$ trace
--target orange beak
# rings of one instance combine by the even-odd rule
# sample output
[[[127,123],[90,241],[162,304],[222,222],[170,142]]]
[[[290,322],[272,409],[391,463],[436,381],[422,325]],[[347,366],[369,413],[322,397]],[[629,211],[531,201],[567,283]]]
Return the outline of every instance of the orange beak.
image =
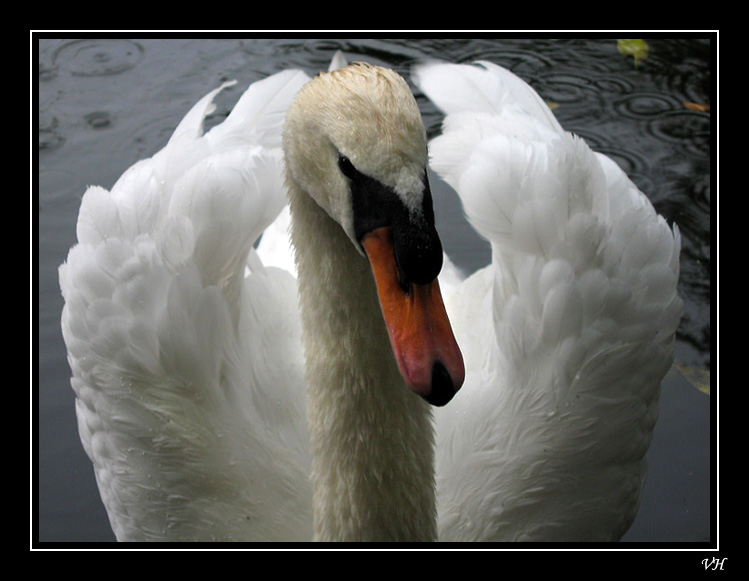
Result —
[[[437,278],[425,285],[410,284],[406,291],[399,282],[392,231],[389,227],[381,227],[366,234],[362,239],[362,244],[369,260],[375,280],[381,307],[393,350],[400,372],[411,389],[434,405],[444,405],[452,398],[464,381],[465,373],[462,355],[453,334],[442,299]]]

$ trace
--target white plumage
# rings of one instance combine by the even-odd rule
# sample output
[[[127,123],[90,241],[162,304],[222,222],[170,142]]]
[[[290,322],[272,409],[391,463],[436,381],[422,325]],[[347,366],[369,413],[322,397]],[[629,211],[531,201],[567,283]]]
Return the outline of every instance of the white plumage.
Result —
[[[78,226],[78,242],[59,271],[65,303],[62,322],[76,394],[79,429],[83,445],[94,463],[98,485],[118,540],[221,540],[308,539],[311,535],[311,509],[305,427],[305,400],[295,281],[289,273],[267,270],[252,256],[253,272],[245,278],[245,265],[251,246],[285,204],[279,134],[285,111],[296,92],[309,78],[289,70],[251,87],[225,122],[202,137],[202,124],[217,91],[213,91],[190,110],[163,151],[129,169],[110,191],[90,187],[83,199]],[[283,366],[276,359],[283,352]]]
[[[635,516],[645,471],[645,456],[656,420],[659,384],[672,362],[673,338],[682,308],[676,293],[680,239],[612,160],[591,151],[581,140],[564,132],[544,103],[523,81],[490,62],[473,65],[424,64],[414,69],[414,83],[447,114],[442,135],[430,144],[431,167],[458,191],[470,223],[492,243],[492,263],[454,288],[443,289],[450,318],[465,361],[466,383],[450,403],[435,412],[437,514],[440,540],[617,540]],[[191,109],[163,151],[129,169],[109,192],[92,186],[83,198],[78,225],[78,242],[59,271],[65,303],[62,325],[72,371],[81,440],[94,466],[102,497],[119,540],[311,540],[313,500],[307,426],[304,360],[295,276],[262,263],[263,248],[279,243],[268,234],[257,253],[251,246],[274,221],[285,205],[280,126],[290,102],[308,78],[301,72],[287,70],[251,86],[226,120],[203,135],[202,124],[218,88]],[[366,464],[357,478],[383,478],[368,473]],[[395,520],[412,517],[405,511],[386,517]],[[373,363],[362,354],[361,374]]]
[[[478,540],[499,530],[501,540],[617,539],[627,530],[635,514],[646,469],[644,458],[656,419],[659,383],[671,364],[673,338],[682,308],[676,293],[680,239],[655,212],[647,199],[609,158],[594,153],[578,138],[564,133],[546,105],[529,86],[494,64],[484,62],[476,66],[436,65],[416,69],[416,84],[446,112],[443,134],[430,144],[431,166],[460,193],[468,219],[492,244],[492,264],[466,281],[447,304],[469,369],[478,369],[451,404],[437,412],[440,531],[456,531],[455,539]]]

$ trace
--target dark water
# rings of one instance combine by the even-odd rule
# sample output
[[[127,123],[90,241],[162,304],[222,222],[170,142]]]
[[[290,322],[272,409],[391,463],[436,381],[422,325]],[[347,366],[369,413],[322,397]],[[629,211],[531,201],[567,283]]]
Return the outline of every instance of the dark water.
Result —
[[[350,60],[363,60],[390,66],[407,76],[412,61],[428,56],[458,62],[487,59],[509,68],[530,83],[554,106],[563,127],[584,137],[592,147],[613,157],[652,200],[658,211],[681,228],[683,242],[680,291],[687,307],[677,339],[677,361],[684,367],[711,372],[711,112],[686,109],[685,101],[709,106],[713,97],[713,47],[709,40],[648,39],[649,57],[638,66],[618,52],[616,40],[538,39],[489,40],[457,39],[373,40],[364,39],[74,40],[35,39],[38,62],[38,290],[38,397],[36,401],[38,464],[33,465],[32,493],[39,499],[33,539],[43,542],[114,541],[98,492],[91,465],[78,440],[73,396],[59,322],[62,305],[56,270],[75,241],[75,224],[80,199],[87,185],[110,187],[127,166],[160,150],[183,115],[201,97],[227,79],[238,79],[238,86],[222,94],[216,116],[220,119],[251,82],[284,68],[300,67],[312,74],[326,68],[335,49],[343,49]],[[638,518],[623,540],[631,542],[682,543],[715,541],[712,481],[715,450],[711,410],[718,393],[705,394],[674,370],[663,385],[660,416],[649,457],[651,466]],[[440,231],[447,251],[465,271],[473,271],[489,261],[488,249],[463,222],[453,193],[444,186],[434,185]],[[418,97],[429,132],[436,134],[441,118],[424,98]]]

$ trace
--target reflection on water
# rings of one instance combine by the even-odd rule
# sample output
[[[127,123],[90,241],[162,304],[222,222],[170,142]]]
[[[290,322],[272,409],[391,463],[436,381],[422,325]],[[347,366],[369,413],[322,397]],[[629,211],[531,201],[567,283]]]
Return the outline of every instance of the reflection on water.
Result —
[[[327,39],[245,40],[44,40],[39,41],[38,67],[39,243],[39,539],[43,541],[113,540],[94,482],[91,468],[78,440],[64,347],[59,332],[60,299],[56,269],[75,240],[75,222],[80,197],[88,183],[110,187],[126,167],[161,148],[179,120],[196,100],[225,80],[238,78],[240,87],[283,68],[301,67],[312,73],[326,68],[333,51],[343,49],[349,58],[387,65],[407,76],[412,61],[427,57],[462,62],[484,58],[506,66],[532,84],[553,108],[562,125],[617,161],[669,221],[678,223],[683,238],[681,292],[687,309],[678,336],[677,357],[682,364],[709,372],[711,364],[710,287],[711,113],[686,109],[685,102],[709,105],[712,97],[710,41],[651,39],[648,58],[638,66],[617,52],[616,40],[534,39],[331,40]],[[674,372],[664,385],[661,415],[650,457],[652,466],[639,517],[625,541],[703,541],[711,538],[709,519],[709,399]],[[490,260],[486,247],[462,220],[455,200],[447,191],[435,203],[446,248],[460,267],[470,272]],[[417,95],[430,136],[437,132],[442,118],[426,99]],[[225,115],[241,92],[238,87],[220,96],[216,117]]]

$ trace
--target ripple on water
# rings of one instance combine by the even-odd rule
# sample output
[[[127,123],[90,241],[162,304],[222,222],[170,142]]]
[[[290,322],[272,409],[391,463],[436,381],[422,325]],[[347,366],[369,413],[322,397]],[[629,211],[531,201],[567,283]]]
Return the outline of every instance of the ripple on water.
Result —
[[[85,115],[84,118],[89,128],[96,129],[101,129],[109,127],[113,124],[113,118],[110,112],[103,111],[94,111]]]
[[[630,78],[605,72],[593,78],[592,81],[601,92],[608,95],[613,95],[630,94],[635,91],[634,84]]]
[[[163,148],[166,144],[183,117],[183,111],[153,116],[139,121],[123,131],[122,137],[114,147],[110,159],[116,172],[120,172],[139,160],[150,157]]]
[[[74,75],[83,76],[97,76],[117,74],[136,66],[143,59],[143,48],[136,42],[125,39],[81,39],[67,42],[58,48],[53,55],[54,66],[62,67]]]
[[[637,92],[639,93],[627,94],[617,100],[613,105],[615,111],[624,117],[637,120],[648,120],[680,107],[679,103],[673,97],[659,93]]]
[[[41,108],[38,115],[38,146],[39,150],[50,150],[60,146],[64,142],[64,138],[61,133],[57,117],[51,112]]]
[[[577,105],[589,108],[591,105],[591,99],[597,101],[593,106],[600,107],[601,93],[595,85],[591,83],[591,79],[581,71],[564,71],[545,75],[544,82],[544,99],[561,104]]]
[[[41,166],[38,173],[39,203],[39,211],[56,216],[74,216],[80,203],[80,197],[85,189],[85,183],[81,178],[71,171],[59,168]]]
[[[709,113],[692,112],[682,108],[661,115],[654,119],[648,126],[648,131],[662,141],[670,143],[682,148],[691,154],[707,158],[710,154],[710,118]]]

